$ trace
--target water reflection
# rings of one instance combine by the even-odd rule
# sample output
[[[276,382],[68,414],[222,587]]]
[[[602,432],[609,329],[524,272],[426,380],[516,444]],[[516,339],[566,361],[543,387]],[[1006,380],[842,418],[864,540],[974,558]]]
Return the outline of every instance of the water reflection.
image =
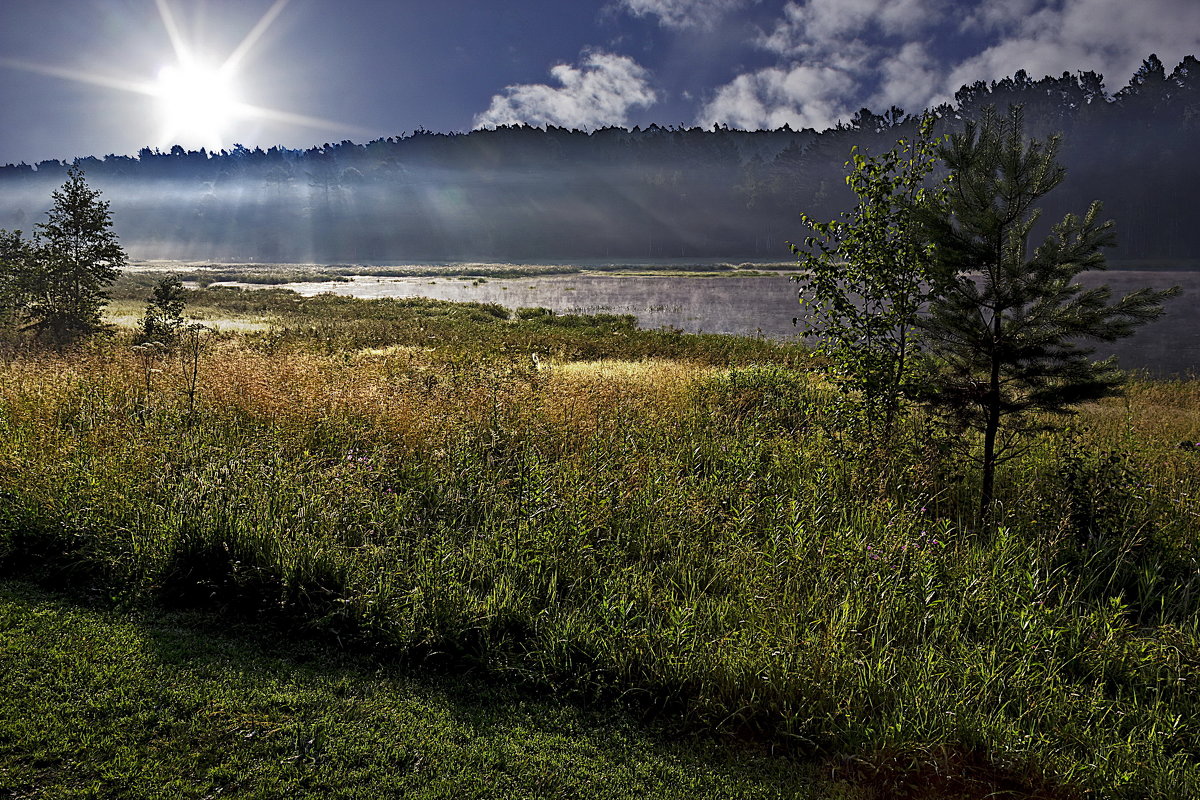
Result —
[[[289,283],[289,288],[306,295],[329,292],[365,298],[414,297],[499,304],[511,308],[542,306],[560,313],[596,314],[634,314],[643,328],[674,327],[685,331],[790,338],[798,335],[792,321],[800,313],[794,284],[784,274],[755,277],[642,276],[595,274],[575,274],[562,276],[508,279],[355,277],[349,282]],[[1200,368],[1200,330],[1192,304],[1200,284],[1200,272],[1130,270],[1085,274],[1080,280],[1087,286],[1110,285],[1116,297],[1146,286],[1158,289],[1182,285],[1182,296],[1168,302],[1164,317],[1141,328],[1134,337],[1111,344],[1099,343],[1097,355],[1117,355],[1122,368],[1139,369],[1160,376],[1193,374]]]

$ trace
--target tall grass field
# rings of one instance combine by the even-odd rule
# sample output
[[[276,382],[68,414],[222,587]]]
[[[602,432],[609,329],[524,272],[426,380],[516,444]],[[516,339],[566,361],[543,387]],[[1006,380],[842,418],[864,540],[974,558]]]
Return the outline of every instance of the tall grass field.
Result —
[[[558,317],[544,311],[428,301],[369,301],[213,288],[190,295],[192,312],[231,332],[205,333],[169,353],[134,349],[126,333],[62,354],[8,346],[0,360],[0,567],[5,575],[93,593],[122,608],[202,609],[229,620],[265,619],[435,674],[470,673],[612,713],[654,720],[805,768],[820,764],[841,797],[1200,797],[1200,449],[1200,383],[1131,381],[1124,396],[1086,407],[1025,445],[998,475],[996,520],[980,523],[971,445],[913,410],[894,442],[881,447],[845,409],[816,361],[799,344],[640,330],[626,317]]]

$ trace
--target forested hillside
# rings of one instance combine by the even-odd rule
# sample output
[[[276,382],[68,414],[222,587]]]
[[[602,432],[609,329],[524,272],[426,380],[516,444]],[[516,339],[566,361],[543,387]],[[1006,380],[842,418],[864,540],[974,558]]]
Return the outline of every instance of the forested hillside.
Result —
[[[358,144],[346,140],[301,150],[235,147],[221,152],[143,149],[137,156],[82,157],[75,160],[113,203],[116,229],[133,258],[343,262],[427,260],[591,260],[665,258],[789,260],[786,240],[800,237],[799,213],[832,218],[850,203],[843,165],[852,146],[884,149],[915,130],[914,116],[894,107],[881,114],[863,108],[850,122],[826,131],[749,131],[676,127],[606,128],[590,132],[557,128],[505,127],[461,133],[417,132]],[[1047,208],[1047,219],[1082,210],[1094,199],[1106,201],[1105,215],[1118,220],[1119,248],[1111,255],[1126,259],[1190,259],[1200,257],[1200,227],[1196,204],[1189,200],[1200,174],[1200,60],[1190,56],[1171,71],[1152,55],[1124,88],[1112,94],[1092,71],[1034,80],[1022,71],[1004,81],[963,86],[951,102],[931,109],[944,132],[987,107],[1023,103],[1030,135],[1065,134],[1061,158],[1071,178]],[[0,166],[0,228],[28,230],[43,213],[50,189],[62,182],[68,161]]]

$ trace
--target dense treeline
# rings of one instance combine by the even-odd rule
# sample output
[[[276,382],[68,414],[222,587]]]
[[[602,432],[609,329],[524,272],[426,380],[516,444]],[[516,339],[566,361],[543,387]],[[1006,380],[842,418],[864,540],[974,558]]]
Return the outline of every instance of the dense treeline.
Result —
[[[75,160],[121,211],[115,227],[133,256],[284,261],[506,260],[697,258],[787,259],[786,240],[799,236],[799,211],[831,218],[851,204],[843,165],[851,146],[878,150],[915,131],[916,119],[894,107],[881,115],[863,108],[851,121],[826,131],[780,129],[771,131],[661,127],[583,131],[516,126],[458,134],[424,131],[357,144],[349,141],[303,149],[236,147],[219,153],[143,149],[136,157],[112,155]],[[1065,133],[1061,159],[1071,174],[1070,182],[1046,210],[1048,219],[1102,197],[1119,225],[1119,258],[1191,259],[1200,254],[1200,232],[1192,205],[1178,202],[1200,173],[1200,151],[1192,145],[1200,128],[1200,61],[1190,55],[1171,72],[1151,55],[1124,89],[1110,95],[1099,75],[1089,72],[1033,80],[1023,71],[1001,81],[964,86],[950,103],[932,109],[943,132],[978,117],[984,107],[1023,104],[1029,134]],[[62,182],[68,163],[48,161],[0,167],[0,228],[27,228],[41,215],[49,188]]]

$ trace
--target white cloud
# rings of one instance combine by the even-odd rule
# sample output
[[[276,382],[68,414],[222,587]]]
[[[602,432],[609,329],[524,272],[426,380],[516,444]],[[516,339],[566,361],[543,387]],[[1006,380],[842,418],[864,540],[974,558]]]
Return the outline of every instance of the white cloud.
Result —
[[[627,125],[629,110],[636,107],[648,107],[657,101],[657,96],[650,84],[648,71],[629,57],[603,52],[586,53],[581,66],[561,64],[550,69],[551,77],[561,85],[531,84],[508,86],[503,93],[493,96],[490,107],[474,119],[475,129],[522,123],[532,125],[550,125],[581,129]]]
[[[995,0],[982,3],[974,9],[967,12],[961,24],[963,30],[993,31],[1002,30],[1032,15],[1042,0]]]
[[[960,63],[951,72],[945,87],[952,92],[963,84],[981,80],[998,80],[1024,68],[1032,78],[1089,69],[1104,74],[1110,92],[1123,86],[1151,52],[1157,53],[1169,70],[1187,55],[1200,52],[1200,3],[1195,0],[1140,0],[1134,4],[1124,0],[1065,0],[1061,3],[1035,2],[1028,0],[999,0],[990,5],[988,14],[975,14],[974,23],[987,26],[996,35],[996,41],[984,51]]]
[[[843,99],[852,95],[854,79],[845,72],[834,68],[797,65],[789,69],[769,68],[739,76],[718,90],[712,100],[706,104],[697,121],[705,128],[717,122],[744,129],[775,129],[787,123],[794,129],[809,127],[820,129],[829,127],[851,110]]]
[[[657,16],[661,25],[673,28],[683,28],[696,27],[711,28],[726,14],[744,7],[752,0],[621,0],[621,4],[631,13],[637,16]]]
[[[878,63],[879,85],[875,93],[867,102],[867,106],[880,110],[895,105],[915,113],[942,99],[937,96],[941,78],[941,72],[938,64],[927,51],[925,45],[916,41],[905,44],[898,52],[886,54]]]
[[[773,68],[746,72],[714,90],[695,119],[701,126],[721,122],[740,127],[776,127],[781,123],[817,127],[831,124],[863,106],[879,112],[894,104],[912,113],[948,100],[962,84],[1003,79],[1023,68],[1033,79],[1088,69],[1105,75],[1110,92],[1120,89],[1151,52],[1157,53],[1169,71],[1186,55],[1200,53],[1200,0],[974,0],[970,3],[952,0],[788,0],[775,24],[761,32],[755,44],[780,59]],[[950,56],[964,45],[979,47],[972,56]]]
[[[827,128],[867,103],[884,108],[896,105],[917,111],[942,91],[937,66],[918,37],[934,25],[946,0],[805,0],[786,4],[782,18],[758,39],[759,46],[782,57],[782,65],[741,75],[718,89],[696,119],[704,126],[717,122],[745,128],[774,128],[786,122],[795,127]]]
[[[870,33],[877,39],[881,36],[910,36],[932,26],[936,22],[945,0],[805,0],[805,2],[789,2],[784,9],[784,16],[769,33],[762,36],[759,43],[767,50],[789,57],[819,55],[834,57],[850,42],[860,42],[863,34]]]

